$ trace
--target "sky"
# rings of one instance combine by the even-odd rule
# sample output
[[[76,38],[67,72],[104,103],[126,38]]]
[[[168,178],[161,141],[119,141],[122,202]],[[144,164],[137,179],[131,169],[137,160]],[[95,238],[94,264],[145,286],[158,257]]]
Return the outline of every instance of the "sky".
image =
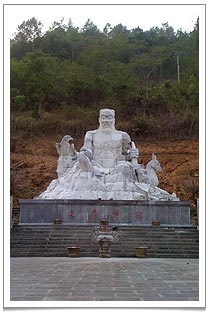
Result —
[[[130,30],[139,26],[143,31],[148,30],[152,27],[162,27],[162,24],[168,22],[169,26],[173,27],[175,31],[181,29],[188,32],[193,30],[193,28],[198,16],[204,12],[204,6],[191,4],[181,5],[176,4],[172,5],[168,4],[158,5],[160,4],[152,5],[154,4],[148,5],[135,4],[131,5],[127,4],[118,4],[114,5],[110,4],[104,5],[99,4],[87,5],[83,4],[79,5],[56,5],[52,4],[44,5],[34,5],[28,4],[24,5],[4,5],[4,26],[10,39],[16,31],[18,26],[23,22],[34,17],[40,21],[41,21],[44,26],[43,31],[47,31],[54,21],[60,21],[63,17],[65,23],[68,23],[69,18],[71,18],[73,25],[76,27],[82,28],[87,20],[88,18],[102,31],[106,24],[110,23],[112,27],[120,23],[127,27]]]

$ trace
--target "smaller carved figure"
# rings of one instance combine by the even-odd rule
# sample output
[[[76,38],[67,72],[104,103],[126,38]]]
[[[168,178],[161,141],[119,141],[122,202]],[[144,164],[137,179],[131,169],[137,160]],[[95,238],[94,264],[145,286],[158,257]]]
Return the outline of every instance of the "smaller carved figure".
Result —
[[[69,155],[73,156],[74,154],[74,144],[72,144],[73,138],[69,135],[65,135],[62,139],[60,143],[56,143],[55,145],[57,150],[57,152],[59,155],[60,156],[69,156]]]
[[[139,183],[147,183],[151,185],[149,186],[158,186],[158,178],[156,172],[162,171],[162,170],[161,166],[156,156],[153,152],[152,156],[152,160],[148,162],[148,163],[145,169],[139,168],[137,171]]]
[[[60,143],[57,143],[55,144],[58,155],[59,154],[57,170],[58,178],[60,178],[64,175],[68,168],[71,168],[74,164],[77,158],[77,153],[75,149],[73,142],[72,144],[73,138],[69,135],[65,135],[62,139]]]

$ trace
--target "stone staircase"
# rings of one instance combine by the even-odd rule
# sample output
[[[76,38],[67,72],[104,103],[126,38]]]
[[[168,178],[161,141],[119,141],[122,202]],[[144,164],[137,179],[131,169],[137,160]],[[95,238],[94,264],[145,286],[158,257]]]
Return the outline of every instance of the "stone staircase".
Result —
[[[51,224],[49,225],[14,225],[11,230],[11,234],[10,238],[11,244],[11,257],[63,257],[67,256],[67,247],[76,246],[80,246],[80,257],[98,257],[99,244],[93,241],[92,236],[94,225],[71,225],[67,224],[55,225]],[[148,247],[147,256],[157,258],[161,257],[166,258],[198,258],[199,254],[199,244],[198,231],[196,227],[173,227],[135,226],[119,226],[119,241],[112,243],[111,248],[111,257],[135,257],[135,247],[142,246]]]

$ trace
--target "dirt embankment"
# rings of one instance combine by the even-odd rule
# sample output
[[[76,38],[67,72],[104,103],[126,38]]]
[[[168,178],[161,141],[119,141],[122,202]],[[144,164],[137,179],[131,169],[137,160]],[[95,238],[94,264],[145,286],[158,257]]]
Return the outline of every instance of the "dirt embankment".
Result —
[[[61,137],[57,136],[29,138],[25,139],[20,135],[11,135],[11,191],[14,198],[14,204],[18,205],[18,199],[30,199],[44,191],[52,180],[57,178],[56,169],[58,156],[55,147],[55,142],[60,142]],[[199,157],[199,145],[197,140],[191,140],[172,142],[170,141],[142,142],[133,137],[140,154],[139,163],[147,164],[150,159],[153,151],[156,154],[163,170],[162,172],[158,173],[159,183],[159,187],[171,193],[175,192],[181,200],[194,200],[198,195]],[[77,151],[82,146],[83,140],[74,141]]]

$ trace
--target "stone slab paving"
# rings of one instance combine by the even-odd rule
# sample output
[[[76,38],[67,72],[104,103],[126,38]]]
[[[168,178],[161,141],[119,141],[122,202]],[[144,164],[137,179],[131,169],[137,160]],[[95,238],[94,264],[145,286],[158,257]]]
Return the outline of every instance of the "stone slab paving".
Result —
[[[13,301],[199,301],[198,259],[169,259],[147,258],[143,259],[135,258],[112,258],[108,259],[100,258],[55,258],[23,257],[25,258],[11,258],[11,285],[10,300]]]

